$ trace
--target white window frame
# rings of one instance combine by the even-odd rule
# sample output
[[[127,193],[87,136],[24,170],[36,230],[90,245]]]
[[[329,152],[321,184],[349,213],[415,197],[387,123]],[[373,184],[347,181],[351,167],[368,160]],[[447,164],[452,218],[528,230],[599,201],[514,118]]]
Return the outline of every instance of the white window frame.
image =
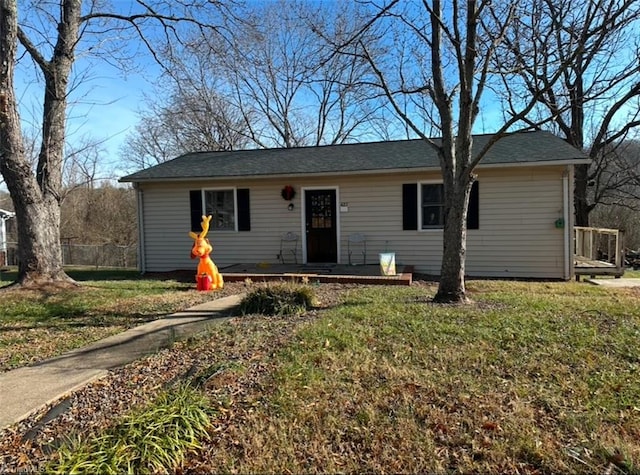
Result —
[[[206,200],[206,192],[226,192],[231,191],[233,195],[233,214],[234,224],[233,229],[222,229],[214,227],[210,227],[210,231],[214,231],[217,233],[231,233],[238,232],[238,214],[237,191],[237,187],[214,187],[210,188],[202,188],[201,193],[203,214],[208,215]]]
[[[423,185],[443,185],[443,180],[426,180],[418,182],[418,191],[417,196],[418,202],[417,206],[418,214],[418,231],[422,232],[426,232],[443,231],[444,227],[444,222],[442,225],[425,227],[423,225]]]

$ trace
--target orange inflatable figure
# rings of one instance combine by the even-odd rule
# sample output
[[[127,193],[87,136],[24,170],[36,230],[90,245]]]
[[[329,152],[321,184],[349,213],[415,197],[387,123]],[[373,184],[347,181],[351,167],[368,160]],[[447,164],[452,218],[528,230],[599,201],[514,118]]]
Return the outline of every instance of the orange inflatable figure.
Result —
[[[212,217],[210,216],[202,216],[202,220],[201,225],[202,231],[199,235],[193,232],[189,232],[189,236],[195,241],[191,252],[191,259],[199,258],[200,260],[197,268],[196,281],[198,290],[209,290],[222,289],[224,284],[223,279],[216,266],[210,257],[213,248],[206,236],[209,229],[209,223]]]

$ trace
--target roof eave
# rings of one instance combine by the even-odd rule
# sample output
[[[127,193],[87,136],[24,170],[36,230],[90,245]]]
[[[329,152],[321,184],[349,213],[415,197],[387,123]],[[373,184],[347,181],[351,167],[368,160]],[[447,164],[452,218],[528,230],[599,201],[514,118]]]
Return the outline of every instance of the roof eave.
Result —
[[[135,183],[150,182],[178,182],[193,181],[212,180],[210,179],[221,180],[255,179],[290,178],[300,178],[314,176],[324,177],[327,176],[364,175],[398,173],[431,172],[440,170],[439,166],[435,167],[405,168],[363,170],[341,171],[324,171],[318,172],[296,173],[263,174],[245,175],[211,176],[177,177],[128,179],[130,177],[124,177],[119,180],[121,182],[131,182]]]
[[[329,171],[298,173],[259,174],[247,175],[212,176],[174,177],[150,177],[136,178],[132,176],[126,176],[119,179],[119,182],[140,183],[165,182],[182,182],[209,181],[213,179],[223,181],[229,181],[241,179],[253,180],[266,179],[317,177],[372,175],[387,174],[428,172],[440,172],[440,166],[434,166],[430,167],[418,167],[341,171]],[[491,163],[487,164],[481,163],[476,167],[479,169],[502,168],[512,168],[546,166],[559,166],[589,164],[591,160],[587,158],[574,158],[576,159],[556,160],[550,160],[530,162]]]
[[[584,158],[575,159],[538,161],[534,162],[519,162],[484,164],[481,162],[478,166],[478,168],[505,168],[541,166],[558,166],[575,165],[590,164],[592,159]]]

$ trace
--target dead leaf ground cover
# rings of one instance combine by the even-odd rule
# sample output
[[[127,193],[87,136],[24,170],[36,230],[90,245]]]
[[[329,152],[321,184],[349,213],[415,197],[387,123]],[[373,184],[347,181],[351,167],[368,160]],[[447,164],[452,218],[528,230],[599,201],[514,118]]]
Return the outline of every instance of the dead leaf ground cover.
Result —
[[[202,451],[189,457],[179,473],[423,472],[428,473],[640,473],[640,313],[637,290],[603,289],[585,284],[472,281],[467,284],[475,303],[464,307],[430,304],[435,286],[419,282],[409,288],[316,286],[325,307],[298,318],[239,317],[199,337],[127,366],[74,394],[65,413],[43,425],[38,422],[44,411],[0,434],[0,451],[5,468],[33,468],[54,455],[62,435],[99,433],[120,415],[149,400],[168,382],[182,377],[197,380],[210,401],[215,423]]]

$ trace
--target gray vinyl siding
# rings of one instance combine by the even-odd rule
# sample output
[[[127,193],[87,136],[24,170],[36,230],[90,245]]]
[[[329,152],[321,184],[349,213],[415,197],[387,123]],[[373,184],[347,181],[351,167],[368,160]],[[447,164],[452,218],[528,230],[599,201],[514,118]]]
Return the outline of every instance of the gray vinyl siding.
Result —
[[[364,233],[367,237],[367,263],[376,265],[380,251],[395,251],[397,265],[412,264],[417,272],[433,275],[439,274],[442,248],[442,230],[403,231],[402,226],[402,184],[440,179],[437,173],[386,175],[382,174],[334,177],[229,181],[205,181],[175,184],[141,184],[144,196],[144,246],[147,272],[197,268],[197,263],[189,259],[192,240],[188,235],[190,227],[189,190],[205,188],[250,188],[251,232],[211,232],[208,236],[214,247],[212,258],[219,267],[240,263],[276,263],[282,233],[293,231],[301,237],[298,247],[298,261],[303,262],[303,200],[305,188],[337,188],[338,210],[343,203],[349,211],[338,211],[339,246],[339,262],[348,263],[348,236],[353,233]],[[536,278],[563,278],[563,229],[555,229],[554,222],[562,216],[562,175],[564,166],[480,169],[479,172],[480,229],[468,231],[466,271],[469,276]],[[284,185],[292,185],[296,190],[293,212],[287,209],[288,203],[279,194]],[[358,253],[353,259],[359,263],[362,258]]]
[[[280,190],[279,184],[243,183],[239,188],[250,188],[251,231],[210,231],[208,237],[214,248],[211,258],[220,267],[237,263],[249,263],[276,262],[282,233],[289,231],[300,233],[299,214],[297,209],[292,212],[287,210],[288,203],[279,196]],[[210,182],[188,185],[149,185],[144,187],[145,239],[146,270],[151,272],[195,268],[198,263],[190,259],[190,252],[193,241],[189,236],[190,224],[189,189],[230,188],[230,183],[217,184]]]
[[[562,168],[549,168],[494,171],[490,173],[480,173],[480,229],[468,231],[467,272],[470,276],[547,278],[562,278],[564,269],[563,229],[555,228],[555,221],[563,216],[562,179]]]

